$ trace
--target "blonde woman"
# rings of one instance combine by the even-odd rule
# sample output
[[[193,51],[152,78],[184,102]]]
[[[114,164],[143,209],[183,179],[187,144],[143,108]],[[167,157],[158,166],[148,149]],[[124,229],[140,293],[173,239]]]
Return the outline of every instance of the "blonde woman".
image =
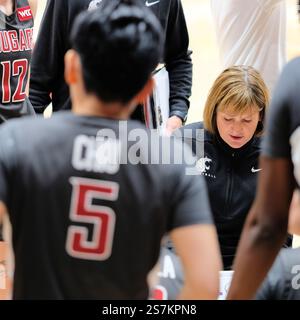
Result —
[[[208,188],[212,210],[217,228],[223,261],[225,271],[231,268],[242,229],[246,216],[255,197],[257,178],[260,170],[258,162],[260,151],[261,136],[263,132],[266,109],[269,103],[269,93],[266,85],[260,74],[253,67],[243,66],[234,66],[223,71],[215,81],[211,89],[206,102],[203,115],[203,121],[186,126],[183,132],[185,141],[192,145],[193,150],[198,159],[196,167],[199,173],[205,177]],[[185,134],[188,129],[192,130],[193,134],[191,139]],[[204,127],[204,136],[199,137],[199,131]],[[197,146],[204,141],[204,149]]]
[[[237,247],[246,217],[255,196],[257,180],[260,169],[258,161],[260,150],[261,137],[263,133],[266,109],[269,103],[269,93],[265,83],[260,75],[253,67],[243,66],[234,66],[223,71],[215,81],[207,98],[203,117],[204,121],[191,124],[184,127],[177,134],[192,147],[193,151],[197,158],[196,169],[197,174],[204,176],[207,184],[211,207],[217,229],[223,262],[224,270],[231,270]],[[169,299],[175,299],[184,281],[180,262],[177,257],[172,251],[172,244],[169,249],[163,248],[160,261],[161,275],[159,286],[154,291],[154,297],[162,296]],[[165,270],[172,270],[172,272],[165,272]]]

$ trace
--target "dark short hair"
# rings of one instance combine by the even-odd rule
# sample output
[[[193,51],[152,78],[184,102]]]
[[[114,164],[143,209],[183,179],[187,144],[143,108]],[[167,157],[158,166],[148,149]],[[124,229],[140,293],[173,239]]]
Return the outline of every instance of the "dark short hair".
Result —
[[[111,0],[103,2],[99,8],[81,13],[75,20],[71,34],[71,44],[74,50],[76,50],[80,56],[82,65],[84,82],[86,90],[97,95],[103,102],[114,102],[118,101],[124,103],[128,102],[144,87],[152,72],[156,67],[162,56],[163,47],[162,30],[159,22],[152,12],[142,3],[137,0]]]

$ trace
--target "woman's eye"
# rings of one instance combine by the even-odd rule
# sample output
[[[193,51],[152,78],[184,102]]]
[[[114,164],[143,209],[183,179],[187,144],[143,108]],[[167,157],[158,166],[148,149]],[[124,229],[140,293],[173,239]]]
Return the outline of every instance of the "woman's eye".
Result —
[[[228,122],[232,120],[231,118],[224,118],[224,120]]]
[[[249,123],[253,120],[249,119],[244,119],[243,122],[248,123]]]

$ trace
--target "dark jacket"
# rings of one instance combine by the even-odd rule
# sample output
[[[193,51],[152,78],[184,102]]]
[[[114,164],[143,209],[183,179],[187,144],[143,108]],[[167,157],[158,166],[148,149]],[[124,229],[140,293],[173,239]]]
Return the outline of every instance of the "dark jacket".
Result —
[[[200,173],[206,178],[212,210],[217,228],[223,261],[224,265],[224,269],[230,269],[232,265],[233,260],[244,223],[248,212],[255,197],[257,178],[259,170],[258,164],[258,160],[260,149],[260,138],[252,138],[246,145],[239,149],[234,149],[229,146],[218,136],[213,135],[208,132],[203,130],[203,124],[199,122],[185,126],[184,129],[192,129],[192,136],[184,138],[184,141],[190,145],[198,160],[197,167]]]
[[[198,160],[196,166],[199,173],[205,177],[207,184],[211,206],[218,234],[222,257],[225,270],[231,269],[243,226],[247,215],[255,197],[257,180],[258,174],[260,170],[258,164],[260,152],[261,137],[253,137],[247,144],[238,149],[234,149],[224,142],[218,134],[214,135],[203,129],[203,122],[198,122],[186,126],[181,129],[181,134],[185,129],[184,141],[190,145]],[[289,237],[286,243],[287,247],[291,245],[291,237]]]
[[[218,234],[222,257],[225,271],[231,268],[245,220],[254,199],[256,191],[257,176],[259,171],[258,162],[260,151],[260,145],[261,139],[257,137],[249,141],[246,145],[239,149],[234,149],[229,146],[217,135],[213,135],[203,129],[203,124],[200,122],[185,126],[176,132],[175,135],[191,147],[197,159],[196,169],[194,173],[203,175],[206,179],[211,208],[214,218]],[[175,299],[179,293],[184,281],[184,276],[182,270],[181,262],[174,253],[174,246],[169,240],[162,249],[160,260],[159,286],[154,289],[153,297],[163,296],[166,299]],[[277,284],[282,283],[278,280],[283,271],[288,269],[283,267],[283,263],[279,261],[272,274],[269,278],[274,280],[266,280],[265,289],[260,293],[259,298],[262,299],[268,294],[264,293],[275,289],[274,284],[276,279],[276,287],[280,295],[283,291]],[[290,246],[292,238],[288,236],[285,246]],[[291,256],[296,254],[289,252],[290,257],[289,261],[295,261]],[[297,294],[290,289],[289,297]],[[282,254],[280,260],[288,261]],[[164,271],[167,267],[172,273]],[[300,276],[298,276],[298,282],[300,288]],[[290,279],[290,275],[286,275],[286,279]],[[289,251],[284,255],[287,256]],[[283,282],[287,283],[285,279]]]
[[[73,21],[78,14],[87,9],[92,1],[88,0],[48,0],[46,8],[33,55],[31,67],[30,99],[37,112],[42,112],[48,104],[52,101],[54,111],[70,108],[69,90],[64,80],[64,55],[70,47],[69,37]],[[155,1],[147,1],[154,4],[149,7],[155,14],[161,22],[165,35],[165,47],[164,62],[169,73],[170,83],[170,116],[176,115],[185,120],[189,106],[189,98],[191,93],[192,79],[192,70],[191,53],[188,49],[189,43],[189,38],[182,5],[180,0],[160,0],[159,2]]]

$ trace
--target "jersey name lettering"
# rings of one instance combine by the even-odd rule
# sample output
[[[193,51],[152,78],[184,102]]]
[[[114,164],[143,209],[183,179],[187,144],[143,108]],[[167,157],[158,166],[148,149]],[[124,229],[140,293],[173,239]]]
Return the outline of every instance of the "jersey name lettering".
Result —
[[[4,30],[0,31],[0,53],[6,53],[32,50],[32,44],[33,30],[32,28],[29,28],[25,29],[20,29],[19,31],[13,30]]]
[[[89,137],[84,135],[80,135],[75,138],[73,149],[72,161],[72,165],[75,169],[80,171],[95,172],[113,174],[117,173],[119,171],[120,163],[120,155],[121,145],[119,140],[115,140],[111,139],[103,141],[104,140],[99,140],[95,137]]]

